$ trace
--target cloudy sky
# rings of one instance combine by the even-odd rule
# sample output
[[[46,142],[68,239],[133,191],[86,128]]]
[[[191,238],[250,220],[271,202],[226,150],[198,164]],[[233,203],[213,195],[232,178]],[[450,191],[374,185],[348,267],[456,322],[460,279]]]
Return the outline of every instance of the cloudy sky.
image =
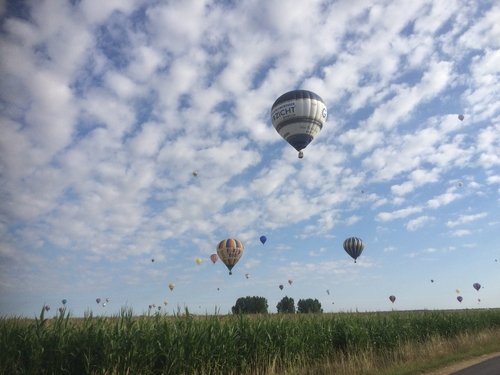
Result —
[[[162,305],[169,313],[186,305],[192,312],[227,312],[239,296],[266,296],[271,312],[283,296],[319,299],[325,311],[500,307],[500,23],[500,6],[495,0],[342,1],[149,1],[134,0],[50,1],[0,1],[0,77],[0,315],[36,315],[45,303],[55,311],[63,297],[74,314],[81,315],[88,310],[109,315],[128,305],[137,313],[146,312],[149,304]],[[278,135],[271,123],[270,108],[278,96],[293,89],[308,89],[321,96],[329,109],[325,127],[305,151],[304,159]],[[223,263],[208,260],[219,240],[238,237],[245,245],[245,253],[230,277]],[[365,241],[365,250],[356,265],[342,248],[343,239],[356,235]],[[97,297],[110,299],[106,307],[95,303]],[[475,281],[485,286],[478,292],[471,287]],[[464,301],[459,305],[455,289],[459,289]],[[263,246],[258,239],[262,234],[269,238]],[[398,298],[393,305],[387,297],[392,294]],[[167,288],[169,282],[177,284],[173,292]]]

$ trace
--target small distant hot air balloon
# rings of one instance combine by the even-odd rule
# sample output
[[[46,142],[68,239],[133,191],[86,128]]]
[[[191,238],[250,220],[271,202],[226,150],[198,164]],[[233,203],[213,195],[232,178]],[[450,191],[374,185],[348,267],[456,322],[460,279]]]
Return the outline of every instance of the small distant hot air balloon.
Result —
[[[195,261],[197,265],[201,265],[203,261],[200,257],[197,257],[196,256]]]
[[[101,301],[101,298],[96,298],[96,302],[98,305]]]
[[[263,235],[263,236],[260,237],[260,242],[263,244],[265,244],[266,240],[267,242],[267,237]]]
[[[481,285],[480,284],[476,282],[476,283],[473,284],[473,288],[477,290],[478,292],[479,290],[481,287]]]
[[[328,288],[326,291],[326,292],[329,296],[330,294],[330,292]]]
[[[461,303],[463,301],[463,297],[461,296],[457,296],[457,300]]]
[[[153,257],[151,260],[152,263],[155,261]]]
[[[197,171],[193,171],[192,174],[195,178],[196,177],[198,176],[198,172]]]
[[[294,280],[289,279],[288,281],[289,285],[292,285],[293,281]]]
[[[168,304],[168,300],[165,299],[163,302],[164,305],[166,306]]]
[[[246,279],[249,279],[250,275],[251,274],[247,273],[245,275]]]
[[[432,282],[430,283],[434,283],[434,280],[432,278],[430,281]]]
[[[105,300],[107,304],[109,302],[109,298],[107,298]]]
[[[65,312],[64,311],[64,308],[63,307],[59,307],[58,311],[61,313]]]
[[[241,241],[237,239],[232,239],[231,238],[224,240],[220,241],[217,247],[217,253],[222,262],[225,264],[229,271],[229,274],[232,275],[232,269],[242,256],[244,252],[244,247]]]
[[[356,263],[356,259],[360,256],[364,248],[364,244],[362,240],[359,238],[355,237],[351,237],[349,238],[348,238],[344,241],[343,246],[344,250],[353,258],[355,263]]]
[[[299,152],[298,158],[303,158],[303,151],[321,130],[327,118],[327,109],[325,104],[320,96],[310,91],[304,90],[294,90],[281,95],[273,104],[271,110],[272,123],[277,132],[293,147]]]
[[[395,302],[396,298],[394,295],[390,295],[392,296],[389,296],[389,300],[393,303]]]
[[[66,305],[67,301],[68,300],[64,299],[61,301],[63,305]]]
[[[102,306],[104,307],[108,304],[106,302],[103,302]]]
[[[220,288],[218,286],[217,291],[220,291]]]
[[[50,306],[46,305],[45,304],[44,309],[45,311],[49,311],[50,310]]]
[[[168,286],[171,291],[173,291],[175,287],[175,284],[173,283],[169,283]]]
[[[458,289],[456,289],[456,293],[459,294],[460,294],[460,290]]]
[[[464,115],[463,114],[459,114],[461,115],[458,115],[458,119],[461,121],[465,120],[464,119]]]
[[[215,254],[211,254],[210,257],[210,259],[214,265],[217,262],[218,258],[217,254],[213,253]]]
[[[281,289],[282,291],[284,287],[281,283],[279,286],[280,291]]]

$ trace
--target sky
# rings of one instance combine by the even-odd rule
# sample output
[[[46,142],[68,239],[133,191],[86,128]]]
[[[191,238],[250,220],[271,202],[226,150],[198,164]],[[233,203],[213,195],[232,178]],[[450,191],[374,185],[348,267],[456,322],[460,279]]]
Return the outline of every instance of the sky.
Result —
[[[319,299],[325,312],[500,307],[500,5],[496,0],[338,1],[298,1],[260,0],[236,1],[47,0],[43,1],[0,1],[0,316],[36,316],[46,304],[54,315],[64,298],[72,315],[95,314],[112,315],[129,306],[137,314],[147,313],[151,304],[169,314],[187,307],[191,313],[228,313],[239,297],[264,296],[272,313],[283,296]],[[323,98],[329,113],[322,130],[304,151],[304,159],[272,128],[271,106],[282,93],[297,89],[311,90]],[[230,276],[223,263],[208,259],[221,239],[240,238],[246,250]],[[342,248],[343,240],[353,235],[364,240],[365,247],[356,264]],[[484,287],[477,291],[471,285],[477,281]]]

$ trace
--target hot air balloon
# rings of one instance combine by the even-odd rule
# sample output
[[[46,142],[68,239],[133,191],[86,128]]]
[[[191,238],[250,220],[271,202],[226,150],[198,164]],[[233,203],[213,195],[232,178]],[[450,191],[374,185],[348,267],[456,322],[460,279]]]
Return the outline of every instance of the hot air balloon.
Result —
[[[431,283],[434,283],[434,281],[435,280],[431,279]]]
[[[67,301],[68,300],[64,299],[61,301],[64,306],[67,302]]]
[[[461,115],[458,115],[458,119],[461,121],[465,120],[464,119],[464,115],[463,114],[459,114]]]
[[[307,146],[321,130],[327,118],[327,109],[325,104],[320,96],[310,91],[304,90],[294,90],[281,95],[273,104],[271,110],[272,123],[277,132],[293,147],[299,152],[299,158],[303,157],[303,151]]]
[[[154,262],[155,261],[153,257],[151,260],[151,262]]]
[[[168,286],[171,291],[173,291],[175,287],[175,284],[173,283],[169,283]]]
[[[164,305],[166,306],[168,304],[168,300],[165,299],[163,302]]]
[[[265,243],[267,240],[266,236],[262,236],[261,235],[260,240],[262,244],[266,244]]]
[[[474,283],[473,286],[473,288],[477,290],[478,292],[479,290],[481,287],[482,286],[478,283]]]
[[[460,290],[458,289],[456,289],[456,293],[459,294],[460,294]]]
[[[248,273],[245,274],[246,279],[249,279],[250,274]]]
[[[289,285],[292,285],[293,281],[294,280],[289,279],[288,281]]]
[[[46,305],[45,304],[44,309],[45,311],[49,311],[50,310],[50,306]]]
[[[59,307],[58,311],[62,314],[64,312],[64,308],[63,307]]]
[[[461,303],[463,301],[463,297],[461,296],[457,296],[457,300]]]
[[[217,247],[217,253],[222,262],[225,264],[229,271],[229,274],[232,275],[232,269],[242,256],[244,251],[244,247],[241,241],[234,239],[229,238],[225,240],[220,241]]]
[[[396,298],[394,295],[390,295],[392,296],[389,296],[389,300],[393,303],[395,302]]]
[[[363,241],[359,238],[355,237],[351,237],[349,238],[348,238],[344,241],[343,246],[344,250],[353,258],[355,263],[356,263],[356,259],[360,256],[364,248],[364,246]]]
[[[213,253],[215,254],[211,254],[210,256],[210,260],[213,261],[211,262],[215,264],[217,262],[218,258],[217,254]]]
[[[329,296],[330,294],[330,292],[328,288],[326,291],[326,292]]]
[[[192,174],[195,178],[196,177],[198,176],[198,172],[197,171],[193,171]]]
[[[100,298],[96,298],[96,302],[98,305],[101,301],[101,299]]]
[[[201,265],[203,261],[200,257],[197,257],[196,256],[195,261],[197,265]]]
[[[282,291],[284,287],[281,283],[279,286],[280,291],[281,289]]]

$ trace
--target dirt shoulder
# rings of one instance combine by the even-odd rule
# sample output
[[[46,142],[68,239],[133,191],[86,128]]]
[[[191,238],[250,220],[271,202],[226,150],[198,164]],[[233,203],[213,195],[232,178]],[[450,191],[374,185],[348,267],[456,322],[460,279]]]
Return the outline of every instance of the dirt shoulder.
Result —
[[[429,372],[422,373],[422,375],[448,375],[452,373],[474,365],[494,357],[500,356],[500,352],[494,352],[496,353],[487,354],[483,355],[453,364],[437,370],[433,370]]]

